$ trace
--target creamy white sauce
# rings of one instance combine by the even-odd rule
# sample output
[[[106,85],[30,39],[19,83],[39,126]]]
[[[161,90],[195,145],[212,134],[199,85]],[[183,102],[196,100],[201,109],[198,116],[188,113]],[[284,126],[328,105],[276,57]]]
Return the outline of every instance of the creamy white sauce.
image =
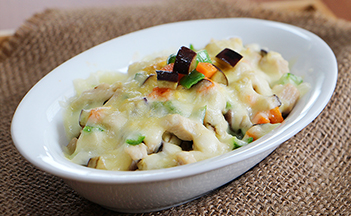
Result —
[[[65,116],[65,127],[69,139],[75,138],[68,147],[67,156],[73,162],[95,168],[113,170],[142,170],[166,168],[195,162],[228,152],[239,146],[261,137],[280,124],[271,122],[256,126],[257,114],[269,115],[271,110],[278,107],[281,113],[288,114],[300,96],[300,89],[308,89],[301,84],[294,86],[279,83],[282,75],[289,73],[288,63],[280,54],[273,51],[264,54],[258,45],[243,46],[242,41],[236,37],[226,40],[213,40],[205,47],[214,63],[217,64],[215,55],[225,48],[230,48],[240,53],[243,57],[236,66],[221,68],[228,80],[228,86],[217,83],[212,84],[201,81],[188,90],[180,85],[175,89],[168,89],[161,93],[154,90],[159,85],[154,71],[164,66],[167,56],[137,63],[130,65],[127,76],[117,73],[103,73],[95,74],[87,80],[79,80],[75,82],[77,95],[69,100]]]

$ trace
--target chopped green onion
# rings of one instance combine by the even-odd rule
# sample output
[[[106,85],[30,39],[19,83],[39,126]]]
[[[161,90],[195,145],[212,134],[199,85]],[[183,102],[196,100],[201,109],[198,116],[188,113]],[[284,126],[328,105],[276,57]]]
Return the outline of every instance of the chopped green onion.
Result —
[[[83,129],[84,132],[91,132],[93,128],[94,127],[89,126],[85,126]]]
[[[195,70],[190,73],[190,74],[185,76],[180,79],[179,83],[183,86],[188,89],[192,86],[200,81],[205,78],[205,75]]]
[[[300,85],[303,81],[303,79],[302,78],[291,73],[286,73],[279,79],[278,84],[280,84],[284,85],[290,83],[296,86]]]
[[[190,44],[189,47],[191,50],[196,51],[193,44]]]
[[[246,145],[252,142],[254,140],[252,139],[254,138],[250,137],[245,140],[241,140],[234,136],[233,139],[233,149],[236,149]]]
[[[135,80],[140,83],[144,82],[146,78],[147,77],[145,73],[141,72],[139,72],[134,75],[134,80]]]
[[[197,63],[200,62],[212,63],[212,61],[207,51],[208,50],[201,50],[197,52],[197,58],[196,56]]]
[[[228,101],[226,103],[226,107],[224,108],[228,109],[231,109],[232,108],[232,104]]]
[[[141,143],[142,143],[145,138],[146,137],[140,134],[132,134],[134,135],[130,135],[126,140],[126,143],[130,145],[137,145]]]
[[[155,101],[151,103],[151,108],[156,112],[160,112],[158,113],[165,112],[169,114],[181,114],[181,111],[176,107],[172,101],[166,101],[162,102],[158,101]]]
[[[242,146],[235,142],[233,144],[233,150],[238,148],[242,147]]]
[[[249,143],[253,142],[253,137],[248,137],[250,138],[247,138],[246,142],[247,140],[247,143]]]
[[[174,114],[178,114],[180,113],[179,109],[175,106],[174,105],[172,101],[167,101],[163,102],[163,104],[164,106],[168,112]]]
[[[150,105],[153,110],[157,110],[163,107],[163,102],[157,101],[155,101],[150,104],[152,105]]]
[[[85,126],[83,129],[84,132],[92,132],[94,130],[104,131],[105,130],[99,127],[89,126]]]
[[[197,110],[191,113],[190,118],[198,120],[202,122],[203,122],[206,114],[207,106],[206,104],[205,106],[204,106]]]

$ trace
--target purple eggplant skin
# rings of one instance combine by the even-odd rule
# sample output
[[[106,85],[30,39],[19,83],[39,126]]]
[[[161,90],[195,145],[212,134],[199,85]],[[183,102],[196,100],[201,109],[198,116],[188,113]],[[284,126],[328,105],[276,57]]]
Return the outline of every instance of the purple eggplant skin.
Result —
[[[156,83],[157,81],[157,77],[156,79],[154,74],[150,74],[141,85],[141,86],[145,86],[149,84],[150,85],[151,83],[151,85]]]
[[[231,49],[227,48],[226,48],[221,51],[221,52],[216,55],[216,59],[217,58],[233,67],[244,57],[240,54]]]
[[[156,71],[157,75],[157,80],[162,81],[178,82],[178,73],[174,72],[165,71],[161,70],[158,70]]]
[[[223,85],[227,86],[229,85],[229,81],[227,77],[223,71],[217,66],[214,63],[213,65],[217,70],[212,77],[210,77],[211,80],[216,82],[218,83],[225,84]]]
[[[191,71],[195,69],[196,63],[196,57],[197,53],[194,51],[184,46],[182,46],[178,51],[176,58],[174,63],[173,72],[181,74],[188,75]]]
[[[210,79],[213,81],[224,85],[227,86],[229,85],[229,82],[227,77],[223,71],[221,70],[217,70],[217,72],[215,72],[215,73]]]
[[[268,53],[268,51],[264,49],[261,49],[260,52],[261,56],[263,57],[267,55]]]

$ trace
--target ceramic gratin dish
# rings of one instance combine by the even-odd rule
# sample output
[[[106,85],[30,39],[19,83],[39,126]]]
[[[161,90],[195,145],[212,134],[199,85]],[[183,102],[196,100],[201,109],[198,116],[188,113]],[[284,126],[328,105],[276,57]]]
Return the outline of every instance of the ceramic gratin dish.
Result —
[[[15,144],[20,153],[30,162],[40,169],[63,179],[71,187],[87,199],[107,208],[122,212],[143,212],[159,210],[180,204],[196,198],[229,182],[241,175],[261,161],[282,143],[300,131],[319,115],[328,102],[334,90],[337,79],[337,63],[333,52],[325,42],[313,33],[297,27],[277,22],[246,18],[226,18],[188,21],[157,26],[131,33],[108,41],[90,49],[69,60],[58,67],[44,77],[28,92],[19,105],[14,115],[11,127],[12,137]],[[140,60],[140,58],[166,50],[176,51],[180,46],[192,44],[196,47],[203,47],[212,39],[224,39],[231,37],[238,37],[242,39],[244,44],[255,43],[281,53],[283,57],[291,63],[291,72],[303,77],[304,81],[311,84],[311,90],[300,99],[293,110],[281,125],[265,136],[243,147],[220,156],[191,164],[165,169],[146,171],[110,171],[94,169],[75,164],[68,160],[63,153],[63,148],[68,142],[64,131],[63,120],[63,110],[61,103],[75,94],[72,80],[88,78],[91,73],[99,71],[126,71],[127,66],[132,62]],[[176,33],[165,36],[164,32],[172,32]]]

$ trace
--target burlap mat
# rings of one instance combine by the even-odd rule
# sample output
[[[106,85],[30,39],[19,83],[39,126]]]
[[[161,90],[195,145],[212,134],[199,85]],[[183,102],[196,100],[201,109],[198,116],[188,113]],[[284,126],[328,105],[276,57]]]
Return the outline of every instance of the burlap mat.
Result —
[[[338,20],[330,20],[322,15],[311,12],[287,13],[265,10],[247,1],[225,0],[212,1],[208,0],[173,0],[150,5],[109,8],[99,8],[79,10],[47,10],[29,19],[0,49],[0,143],[1,147],[0,162],[1,171],[0,182],[0,215],[107,215],[116,214],[84,199],[66,185],[62,180],[35,168],[24,159],[14,147],[10,134],[10,123],[16,107],[27,91],[42,77],[64,61],[89,48],[107,40],[136,30],[163,23],[192,19],[222,17],[251,17],[281,21],[302,27],[317,34],[331,46],[337,57],[339,66],[339,75],[336,90],[330,102],[317,119],[294,137],[280,146],[277,150],[252,169],[234,181],[194,201],[164,211],[148,213],[144,215],[301,215],[351,215],[351,192],[349,188],[351,177],[350,115],[351,51],[351,23]]]

